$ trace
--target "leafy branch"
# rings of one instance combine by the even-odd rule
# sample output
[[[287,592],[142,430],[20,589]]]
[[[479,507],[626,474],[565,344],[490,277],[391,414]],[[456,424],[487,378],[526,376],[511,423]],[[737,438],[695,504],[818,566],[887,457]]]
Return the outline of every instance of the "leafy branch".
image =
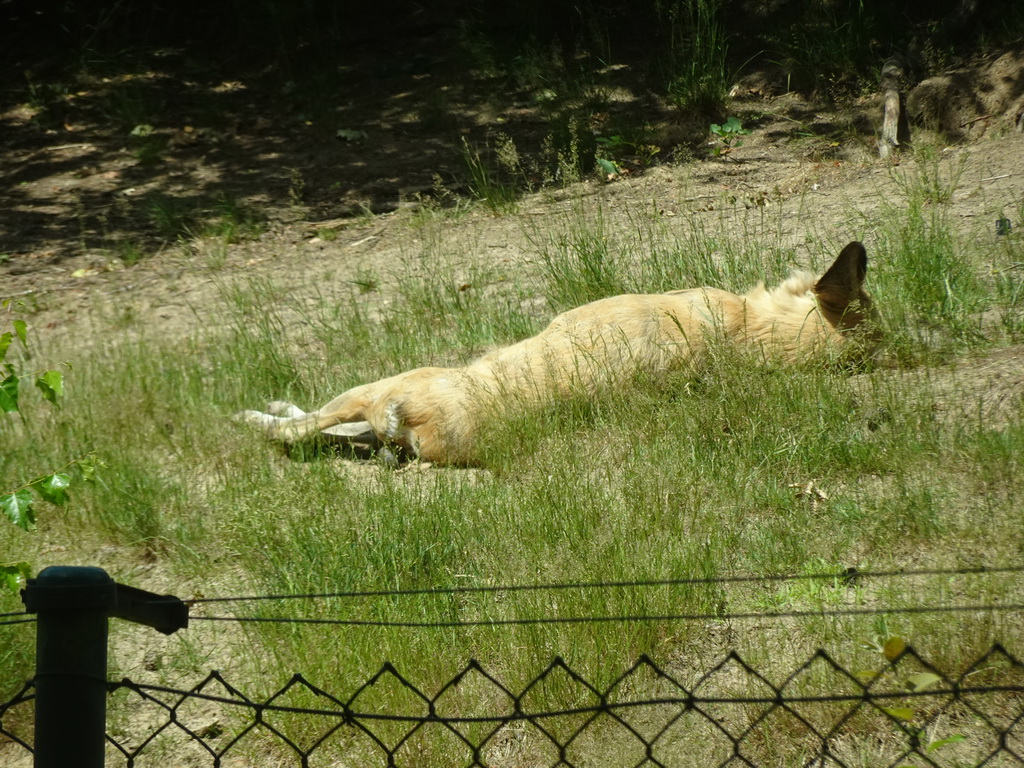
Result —
[[[33,531],[36,523],[35,502],[40,501],[66,508],[70,499],[68,490],[73,481],[73,474],[85,482],[93,479],[97,462],[94,454],[90,453],[68,462],[55,471],[39,476],[11,490],[0,492],[0,513],[16,526],[25,531]],[[64,395],[64,375],[59,370],[48,370],[26,373],[6,359],[8,352],[16,340],[24,352],[28,352],[28,327],[24,320],[13,319],[10,330],[0,334],[0,409],[0,413],[21,413],[20,390],[23,380],[33,380],[45,400],[58,407]],[[0,563],[0,582],[15,590],[31,571],[27,562]],[[9,311],[10,303],[4,301],[3,308]]]
[[[12,490],[0,495],[0,510],[13,524],[26,531],[34,530],[36,521],[34,503],[37,499],[61,507],[66,507],[70,500],[68,489],[72,482],[72,476],[68,470],[77,470],[80,479],[87,482],[93,481],[97,462],[92,452],[85,456],[71,461],[52,473],[37,477]]]
[[[931,738],[921,721],[926,720],[925,713],[915,710],[909,700],[880,708],[899,729],[918,738],[926,755],[967,739],[963,734],[954,734],[941,738]],[[903,638],[893,636],[883,642],[877,638],[862,645],[867,649],[881,653],[890,664],[894,665],[899,662],[909,647]],[[919,693],[942,682],[942,677],[931,671],[925,671],[907,676],[903,681],[904,688],[910,693]],[[857,672],[857,676],[866,686],[882,673],[872,671]],[[899,768],[918,768],[912,764],[900,764]]]
[[[28,350],[27,335],[27,326],[25,321],[17,319],[12,322],[12,330],[0,334],[0,361],[7,376],[0,381],[0,412],[8,413],[19,412],[19,389],[22,379],[35,378],[35,384],[45,399],[57,406],[63,396],[63,374],[56,370],[48,370],[28,374],[18,371],[12,363],[6,361],[7,352],[14,340],[18,340],[24,349]]]

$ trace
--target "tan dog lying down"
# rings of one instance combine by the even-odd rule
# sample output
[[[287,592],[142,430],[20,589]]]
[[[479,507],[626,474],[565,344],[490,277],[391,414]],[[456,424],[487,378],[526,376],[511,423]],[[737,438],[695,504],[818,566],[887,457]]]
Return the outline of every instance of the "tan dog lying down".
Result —
[[[452,464],[475,464],[481,460],[480,432],[508,403],[520,407],[551,402],[575,393],[591,394],[626,384],[639,373],[657,374],[688,365],[699,367],[706,357],[708,343],[720,340],[762,351],[767,356],[793,363],[816,355],[863,354],[868,348],[862,341],[873,339],[871,300],[862,288],[868,262],[863,245],[852,241],[820,279],[808,273],[796,273],[773,290],[758,286],[742,296],[709,287],[646,295],[623,295],[602,299],[562,313],[538,335],[488,353],[465,366],[456,368],[424,367],[348,390],[315,412],[307,413],[288,403],[270,403],[269,412],[245,411],[238,418],[264,428],[269,439],[292,444],[327,430],[356,442],[369,440],[415,454],[423,460]]]

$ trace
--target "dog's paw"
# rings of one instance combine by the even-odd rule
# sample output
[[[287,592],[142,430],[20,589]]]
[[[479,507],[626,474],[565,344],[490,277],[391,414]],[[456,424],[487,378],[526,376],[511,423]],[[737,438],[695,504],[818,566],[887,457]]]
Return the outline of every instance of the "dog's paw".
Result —
[[[232,419],[237,422],[248,424],[259,427],[269,431],[270,429],[277,421],[276,417],[269,414],[253,410],[246,410],[233,414]]]
[[[285,401],[272,401],[267,406],[267,413],[274,416],[288,418],[296,418],[307,415],[306,413],[293,404]]]

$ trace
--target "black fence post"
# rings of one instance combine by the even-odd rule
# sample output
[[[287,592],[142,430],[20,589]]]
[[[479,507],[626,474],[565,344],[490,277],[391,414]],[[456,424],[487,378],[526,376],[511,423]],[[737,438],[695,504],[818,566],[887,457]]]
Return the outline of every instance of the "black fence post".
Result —
[[[23,593],[25,608],[38,614],[36,649],[34,753],[34,768],[103,768],[104,758],[107,685],[107,640],[109,611],[116,602],[116,584],[104,570],[94,567],[52,566],[41,571],[36,579],[31,579]]]

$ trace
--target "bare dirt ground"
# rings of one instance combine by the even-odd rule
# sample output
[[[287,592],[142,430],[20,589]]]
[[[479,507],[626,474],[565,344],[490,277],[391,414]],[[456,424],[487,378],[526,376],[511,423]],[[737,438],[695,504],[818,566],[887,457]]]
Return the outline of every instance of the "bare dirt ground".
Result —
[[[541,111],[522,94],[502,101],[484,99],[439,64],[409,71],[353,73],[350,89],[336,96],[330,120],[274,110],[275,95],[243,82],[203,82],[175,76],[171,61],[166,71],[143,72],[116,82],[85,83],[58,98],[6,106],[0,114],[0,208],[0,298],[19,298],[33,311],[36,328],[73,330],[100,305],[129,306],[162,328],[194,323],[217,273],[265,275],[286,283],[305,272],[328,276],[324,287],[347,283],[360,271],[402,263],[417,235],[404,225],[423,205],[436,205],[435,191],[455,196],[466,193],[462,135],[481,148],[502,131],[526,149],[537,145],[545,128]],[[866,97],[838,107],[823,108],[782,90],[769,76],[750,76],[738,84],[729,107],[754,133],[723,159],[708,157],[707,137],[650,94],[633,90],[628,68],[610,68],[598,85],[607,96],[608,110],[595,119],[594,131],[607,134],[626,118],[645,126],[666,163],[649,168],[621,157],[622,176],[605,185],[594,181],[525,198],[520,211],[537,223],[578,197],[600,199],[611,212],[650,203],[667,218],[722,215],[722,209],[777,209],[786,236],[799,245],[810,232],[828,237],[863,236],[870,245],[871,212],[893,192],[892,162],[878,160],[875,145],[881,114],[880,98]],[[1024,51],[1012,50],[979,59],[967,68],[929,79],[910,92],[914,141],[936,142],[939,128],[947,143],[937,145],[948,168],[964,163],[953,210],[965,223],[993,235],[996,220],[1020,202],[1024,185]],[[480,207],[450,223],[445,236],[473,244],[481,259],[517,261],[532,257],[516,217],[495,217]],[[168,230],[168,217],[186,235],[230,199],[234,218],[258,217],[265,222],[259,239],[212,251],[199,240],[184,241]]]

